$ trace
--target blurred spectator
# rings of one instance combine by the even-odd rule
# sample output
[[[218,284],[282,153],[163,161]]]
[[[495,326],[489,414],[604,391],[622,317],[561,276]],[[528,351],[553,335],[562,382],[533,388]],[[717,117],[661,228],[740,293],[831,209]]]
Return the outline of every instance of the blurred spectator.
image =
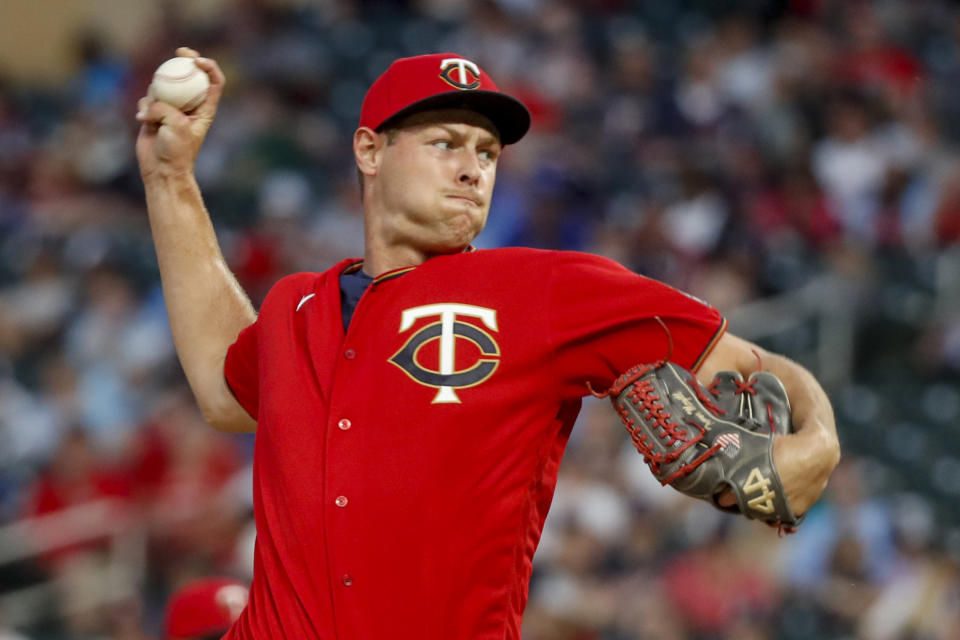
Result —
[[[75,75],[73,93],[80,107],[87,111],[93,111],[112,108],[125,88],[129,79],[129,66],[121,56],[113,55],[108,52],[108,46],[104,37],[91,32],[80,35],[76,44],[76,54],[79,64],[79,68]]]
[[[798,239],[806,246],[823,251],[828,249],[837,239],[840,228],[834,212],[808,168],[799,166],[788,168],[776,174],[770,185],[769,190],[761,194],[749,204],[752,229],[769,248],[774,251]]]
[[[162,396],[144,428],[139,432],[132,457],[135,487],[143,508],[149,539],[149,561],[157,578],[169,584],[179,581],[183,575],[199,569],[208,571],[229,569],[234,560],[234,542],[247,515],[245,505],[236,503],[226,491],[233,476],[242,468],[242,452],[237,440],[215,431],[204,423],[188,391],[178,387]]]
[[[22,271],[22,278],[13,285],[0,290],[0,325],[3,334],[0,342],[9,356],[34,355],[50,348],[73,306],[74,284],[65,274],[61,264],[62,258],[55,247],[36,242],[34,246],[18,247],[17,257],[21,262],[18,266]]]
[[[672,607],[682,619],[691,638],[722,638],[769,637],[771,620],[779,603],[779,593],[776,583],[757,565],[754,554],[740,555],[720,529],[717,535],[680,554],[665,566],[660,580]]]
[[[665,209],[663,222],[665,226],[664,235],[672,243],[671,249],[683,258],[694,261],[708,255],[717,249],[729,220],[729,210],[718,189],[717,180],[711,178],[705,170],[699,167],[689,165],[683,167],[679,178],[680,186],[680,196],[675,203]]]
[[[862,617],[857,636],[866,640],[892,640],[905,637],[934,638],[950,638],[960,630],[960,569],[956,560],[938,549],[938,545],[934,539],[934,516],[928,503],[915,493],[896,496],[897,538],[900,560],[891,580],[885,584]]]
[[[906,97],[919,90],[922,77],[922,66],[910,53],[890,40],[885,26],[878,17],[876,4],[863,0],[856,0],[842,4],[843,24],[849,35],[849,48],[838,59],[838,71],[843,81],[856,88],[880,94],[893,102]]]
[[[865,482],[865,462],[857,460],[844,460],[833,475],[826,497],[809,512],[801,529],[782,551],[785,568],[784,578],[798,596],[791,606],[799,607],[806,603],[819,612],[810,621],[819,637],[834,637],[854,633],[859,620],[885,583],[889,580],[900,560],[895,546],[892,514],[886,502],[870,495]]]
[[[865,462],[857,459],[842,462],[832,477],[826,496],[807,516],[800,531],[791,538],[791,544],[783,549],[787,580],[798,587],[816,589],[839,563],[851,571],[862,571],[862,578],[878,584],[887,579],[897,564],[898,558],[894,544],[892,516],[886,503],[880,498],[871,496],[869,487],[865,485]]]
[[[68,422],[49,399],[32,393],[7,374],[0,374],[0,465],[0,515],[7,517],[18,510],[23,499],[21,492],[32,477],[34,471],[49,461],[60,446]]]
[[[725,18],[717,24],[717,45],[719,61],[718,72],[722,89],[731,103],[748,110],[764,110],[773,98],[774,87],[773,78],[775,67],[770,49],[762,44],[760,37],[760,25],[756,17],[745,12]]]
[[[868,105],[862,97],[852,92],[834,99],[827,111],[828,137],[817,144],[813,152],[812,161],[813,171],[835,208],[848,239],[856,243],[871,244],[876,241],[880,191],[889,166],[889,161],[874,134],[874,127]]]
[[[727,100],[722,89],[718,71],[718,61],[715,41],[708,35],[693,38],[685,52],[684,68],[674,93],[674,98],[680,112],[693,128],[706,129],[718,124],[727,106]]]
[[[96,450],[85,432],[79,429],[73,429],[66,434],[49,464],[39,475],[29,490],[29,498],[25,506],[24,515],[35,517],[61,513],[73,507],[100,501],[107,501],[110,505],[110,511],[121,517],[127,515],[122,512],[130,505],[131,493],[130,480],[124,469],[106,467],[96,454]],[[49,534],[55,540],[63,539],[67,542],[65,546],[58,546],[51,541],[51,549],[45,556],[48,567],[54,571],[63,563],[83,552],[103,548],[102,541],[93,540],[76,543],[70,542],[72,536],[83,532],[64,530],[53,531],[39,530],[34,534],[41,540]]]
[[[116,590],[129,593],[132,586],[124,572],[111,569],[111,536],[131,526],[132,506],[130,481],[125,469],[105,467],[84,430],[74,429],[67,433],[50,464],[37,478],[29,489],[24,515],[31,518],[31,538],[42,551],[43,565],[55,586],[64,628],[69,637],[92,633],[99,629],[102,621],[102,605],[116,597]]]

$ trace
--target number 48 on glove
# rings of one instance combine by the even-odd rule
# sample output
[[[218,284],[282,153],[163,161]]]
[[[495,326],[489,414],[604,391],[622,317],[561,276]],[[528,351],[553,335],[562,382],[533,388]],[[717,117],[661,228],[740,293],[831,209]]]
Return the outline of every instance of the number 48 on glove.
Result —
[[[738,372],[719,372],[708,387],[702,386],[692,373],[673,363],[636,365],[619,377],[601,397],[609,397],[638,450],[657,479],[664,485],[669,484],[684,494],[707,501],[722,510],[739,512],[752,519],[758,519],[787,531],[795,529],[801,519],[794,514],[787,501],[781,481],[773,462],[772,448],[774,435],[790,433],[792,429],[790,405],[782,383],[769,372],[755,372],[745,382]],[[737,507],[722,507],[717,499],[728,487],[736,499]]]

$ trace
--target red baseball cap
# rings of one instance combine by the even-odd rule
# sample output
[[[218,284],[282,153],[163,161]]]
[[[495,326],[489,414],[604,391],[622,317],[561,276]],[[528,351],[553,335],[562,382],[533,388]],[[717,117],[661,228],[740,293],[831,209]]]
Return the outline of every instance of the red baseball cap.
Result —
[[[499,131],[502,144],[512,144],[522,138],[530,127],[530,113],[522,102],[500,91],[490,77],[475,63],[455,53],[438,53],[398,59],[370,86],[362,105],[359,126],[379,130],[407,115],[425,110],[449,108],[465,108],[478,112],[491,120]]]
[[[224,578],[206,578],[190,582],[175,591],[167,603],[165,625],[166,637],[170,640],[199,637],[217,633],[226,633],[248,602],[248,587],[235,580]]]

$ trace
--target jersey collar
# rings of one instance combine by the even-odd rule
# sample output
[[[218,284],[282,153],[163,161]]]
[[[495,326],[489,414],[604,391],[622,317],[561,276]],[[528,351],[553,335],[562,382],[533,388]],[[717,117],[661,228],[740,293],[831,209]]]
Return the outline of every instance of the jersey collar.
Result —
[[[416,269],[418,265],[402,267],[385,272],[374,278],[372,284],[377,284],[391,279],[396,278]],[[362,269],[364,262],[363,258],[358,260],[347,265],[341,273],[344,274],[352,274]],[[470,244],[462,253],[470,253],[476,251],[475,247]]]

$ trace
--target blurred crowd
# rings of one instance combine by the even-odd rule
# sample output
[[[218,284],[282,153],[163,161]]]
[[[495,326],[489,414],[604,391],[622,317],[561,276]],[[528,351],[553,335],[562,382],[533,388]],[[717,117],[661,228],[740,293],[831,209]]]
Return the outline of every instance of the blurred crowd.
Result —
[[[184,43],[220,61],[228,86],[196,170],[226,257],[256,305],[276,278],[296,270],[317,271],[362,251],[362,221],[350,143],[365,88],[397,56],[450,50],[475,60],[534,113],[532,133],[503,155],[490,221],[477,246],[517,245],[594,251],[704,298],[728,313],[828,280],[845,283],[845,298],[793,303],[850,307],[851,369],[827,388],[836,407],[845,457],[822,501],[811,511],[799,533],[783,538],[761,525],[736,519],[656,485],[605,403],[587,401],[562,466],[557,495],[538,551],[524,631],[526,640],[761,640],[784,639],[957,640],[960,628],[960,257],[960,7],[946,0],[776,0],[641,2],[637,0],[341,0],[311,3],[226,0],[222,11],[193,15],[190,3],[162,2],[164,19],[125,51],[89,28],[77,31],[73,80],[60,87],[25,87],[0,77],[0,640],[142,640],[161,637],[162,607],[176,587],[196,577],[222,574],[248,581],[252,571],[251,436],[227,436],[204,425],[173,352],[134,154],[136,104],[157,65]],[[818,334],[799,323],[767,345],[797,358]]]

